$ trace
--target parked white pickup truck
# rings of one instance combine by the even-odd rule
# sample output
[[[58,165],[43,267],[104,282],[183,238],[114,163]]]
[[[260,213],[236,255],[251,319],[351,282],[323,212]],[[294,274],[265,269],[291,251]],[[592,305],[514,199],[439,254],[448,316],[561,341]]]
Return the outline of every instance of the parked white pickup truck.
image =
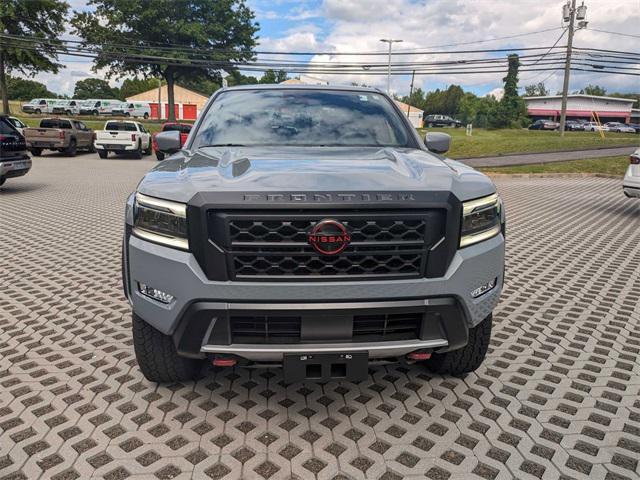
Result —
[[[150,134],[141,123],[133,121],[107,121],[104,130],[96,131],[95,147],[100,157],[104,159],[108,157],[109,152],[120,153],[133,153],[136,158],[142,158],[143,154],[149,156],[152,152],[152,142]]]

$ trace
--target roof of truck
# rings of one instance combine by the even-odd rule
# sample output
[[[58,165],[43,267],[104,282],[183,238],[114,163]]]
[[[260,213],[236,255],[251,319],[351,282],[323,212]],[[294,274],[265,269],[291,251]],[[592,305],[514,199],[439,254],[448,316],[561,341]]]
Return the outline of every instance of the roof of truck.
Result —
[[[273,89],[280,90],[304,90],[343,91],[368,92],[373,93],[384,93],[379,88],[357,86],[337,85],[326,85],[292,84],[255,84],[253,85],[242,85],[227,87],[221,90],[227,91],[234,90],[269,90]]]

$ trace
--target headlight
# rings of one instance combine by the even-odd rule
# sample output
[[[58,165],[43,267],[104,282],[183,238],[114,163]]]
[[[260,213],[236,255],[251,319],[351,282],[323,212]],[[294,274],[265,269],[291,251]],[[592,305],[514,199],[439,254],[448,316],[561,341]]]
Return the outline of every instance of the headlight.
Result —
[[[500,198],[496,193],[489,196],[463,203],[463,213],[460,244],[461,248],[486,240],[500,233],[501,229],[501,215],[502,203]]]
[[[186,205],[170,201],[158,199],[137,193],[134,209],[134,224],[133,233],[139,237],[153,242],[180,249],[189,250],[186,211]]]

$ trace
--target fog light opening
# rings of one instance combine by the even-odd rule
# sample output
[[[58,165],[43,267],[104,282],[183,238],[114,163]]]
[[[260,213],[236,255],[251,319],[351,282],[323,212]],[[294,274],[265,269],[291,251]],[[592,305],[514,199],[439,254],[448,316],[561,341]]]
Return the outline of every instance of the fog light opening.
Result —
[[[471,297],[476,298],[488,292],[494,288],[496,288],[495,287],[497,283],[497,278],[494,278],[494,279],[478,287],[471,292]]]
[[[138,289],[141,294],[152,299],[164,304],[169,304],[174,300],[174,296],[162,291],[152,287],[143,283],[138,283]]]
[[[213,360],[212,363],[214,367],[232,367],[236,365],[237,361],[237,359],[233,358],[216,356]]]
[[[407,360],[414,362],[427,360],[431,358],[431,352],[425,351],[416,351],[409,353],[407,356]]]

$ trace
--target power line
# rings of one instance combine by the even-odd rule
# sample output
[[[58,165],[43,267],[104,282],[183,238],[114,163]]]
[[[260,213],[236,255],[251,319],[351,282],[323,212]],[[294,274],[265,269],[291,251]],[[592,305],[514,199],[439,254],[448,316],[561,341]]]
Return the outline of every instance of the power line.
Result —
[[[597,32],[604,33],[621,36],[635,38],[640,38],[640,35],[636,35],[609,31],[590,28],[589,27],[589,31],[593,31]]]

